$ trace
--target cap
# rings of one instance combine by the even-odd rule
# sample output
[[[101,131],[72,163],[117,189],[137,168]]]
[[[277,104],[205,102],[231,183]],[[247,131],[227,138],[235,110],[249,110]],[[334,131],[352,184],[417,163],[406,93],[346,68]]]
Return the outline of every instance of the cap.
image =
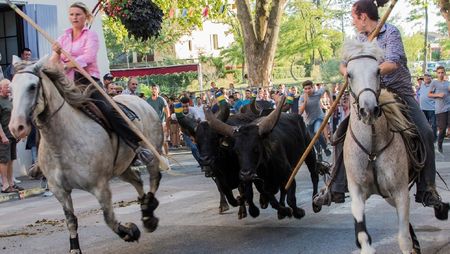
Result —
[[[113,80],[114,77],[113,76],[111,73],[108,73],[104,75],[103,78],[105,80]]]

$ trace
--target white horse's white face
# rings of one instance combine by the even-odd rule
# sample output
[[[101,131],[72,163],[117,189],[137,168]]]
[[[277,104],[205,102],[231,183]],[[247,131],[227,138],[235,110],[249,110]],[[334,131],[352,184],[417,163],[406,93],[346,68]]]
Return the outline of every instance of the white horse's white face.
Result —
[[[31,115],[40,81],[39,77],[29,72],[39,73],[38,67],[39,69],[42,65],[41,59],[38,63],[29,65],[22,70],[23,72],[16,73],[10,85],[13,99],[13,106],[9,128],[13,136],[17,139],[23,139],[31,132]],[[13,65],[15,62],[13,58]]]
[[[347,71],[349,80],[349,84],[353,98],[357,107],[356,112],[363,122],[363,123],[372,125],[382,112],[378,105],[378,98],[380,91],[380,79],[379,60],[381,56],[381,50],[373,43],[349,42],[350,45],[345,47],[346,51],[351,50],[355,52],[345,52],[347,62]]]

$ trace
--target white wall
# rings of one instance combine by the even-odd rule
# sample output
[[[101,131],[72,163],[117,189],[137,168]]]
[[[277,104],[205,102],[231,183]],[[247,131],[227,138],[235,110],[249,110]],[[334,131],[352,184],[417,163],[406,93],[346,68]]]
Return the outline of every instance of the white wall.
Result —
[[[219,56],[220,50],[229,46],[234,40],[233,34],[225,34],[229,29],[229,25],[218,23],[214,23],[210,21],[204,21],[202,30],[197,30],[193,31],[191,35],[187,35],[183,36],[175,46],[176,57],[179,59],[197,59],[200,53],[204,55],[213,56]],[[217,34],[218,38],[218,49],[213,49],[213,34]],[[192,50],[189,50],[189,43],[190,39],[192,42]]]

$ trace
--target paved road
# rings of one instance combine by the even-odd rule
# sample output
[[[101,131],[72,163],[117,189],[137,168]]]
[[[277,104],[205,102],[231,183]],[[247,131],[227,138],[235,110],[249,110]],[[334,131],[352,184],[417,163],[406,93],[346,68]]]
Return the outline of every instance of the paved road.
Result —
[[[79,236],[83,253],[241,253],[358,253],[354,241],[353,219],[350,210],[350,202],[325,208],[318,214],[313,213],[310,205],[311,187],[308,171],[302,168],[298,176],[297,195],[299,205],[306,210],[307,214],[302,220],[292,219],[277,220],[276,210],[269,208],[261,211],[261,215],[257,218],[248,217],[239,221],[237,217],[237,208],[232,208],[224,214],[218,214],[218,194],[212,181],[204,177],[190,155],[185,153],[173,156],[182,166],[174,167],[172,175],[164,173],[160,189],[157,195],[160,205],[155,214],[160,218],[159,228],[153,233],[142,233],[139,243],[125,243],[106,226],[97,201],[88,193],[80,191],[73,192],[74,203],[79,221]],[[0,253],[67,253],[69,246],[68,236],[61,207],[55,198],[34,197],[0,204]],[[399,253],[396,234],[397,230],[395,210],[378,197],[373,197],[368,201],[366,217],[375,248],[381,253]],[[415,228],[422,247],[422,253],[450,253],[450,223],[435,220],[433,210],[414,203],[411,207],[411,220]],[[130,185],[113,179],[112,186],[116,215],[121,222],[134,222],[143,230],[140,220],[139,206],[135,203],[136,193]],[[437,155],[438,167],[443,177],[450,183],[450,152],[445,155]],[[441,194],[445,200],[450,200],[450,192],[443,189],[442,181],[438,181]],[[450,144],[445,144],[444,150],[450,151]]]

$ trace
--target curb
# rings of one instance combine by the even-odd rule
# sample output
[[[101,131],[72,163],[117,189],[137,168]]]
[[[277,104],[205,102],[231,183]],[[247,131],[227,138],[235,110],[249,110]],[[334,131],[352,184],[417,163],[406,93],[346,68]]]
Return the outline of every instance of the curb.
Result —
[[[7,201],[23,199],[39,195],[45,192],[45,189],[41,188],[33,188],[29,189],[26,189],[17,193],[13,193],[3,194],[0,195],[0,203],[7,202]]]

